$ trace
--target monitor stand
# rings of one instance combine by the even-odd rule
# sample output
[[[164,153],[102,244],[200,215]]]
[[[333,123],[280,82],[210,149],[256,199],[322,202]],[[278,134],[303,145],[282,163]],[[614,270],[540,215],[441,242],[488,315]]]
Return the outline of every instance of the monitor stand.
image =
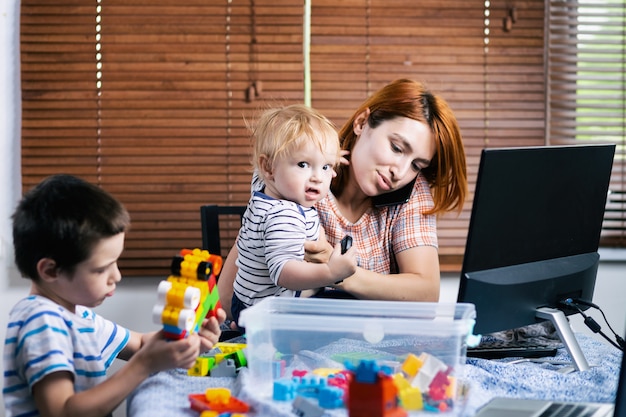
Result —
[[[566,348],[575,366],[576,370],[581,371],[588,370],[590,367],[578,343],[567,319],[564,313],[560,310],[554,308],[544,307],[536,309],[536,317],[543,320],[550,320],[556,329],[559,336]]]

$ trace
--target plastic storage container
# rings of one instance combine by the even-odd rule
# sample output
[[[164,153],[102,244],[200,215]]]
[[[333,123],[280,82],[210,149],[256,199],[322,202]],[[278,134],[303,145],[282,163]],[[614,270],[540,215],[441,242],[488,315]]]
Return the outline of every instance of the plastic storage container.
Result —
[[[283,298],[276,297],[266,299],[242,312],[239,324],[245,327],[247,341],[248,379],[256,394],[271,399],[273,395],[274,381],[291,377],[294,372],[314,372],[318,375],[343,369],[353,369],[365,361],[374,362],[391,373],[404,372],[402,368],[408,358],[432,358],[453,382],[459,381],[466,359],[466,337],[472,333],[475,320],[475,309],[472,303],[432,303],[385,301]],[[460,384],[453,383],[448,392],[451,396],[447,409],[435,411],[450,411],[456,406]]]

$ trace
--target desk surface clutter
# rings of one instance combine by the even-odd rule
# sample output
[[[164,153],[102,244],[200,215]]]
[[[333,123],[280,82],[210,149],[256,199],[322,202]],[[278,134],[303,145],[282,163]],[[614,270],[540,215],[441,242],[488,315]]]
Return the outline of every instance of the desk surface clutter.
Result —
[[[493,360],[468,358],[462,379],[470,386],[465,404],[458,404],[452,413],[441,414],[465,417],[472,416],[483,405],[495,396],[519,398],[554,399],[572,401],[614,402],[622,353],[615,348],[584,334],[576,334],[577,339],[591,367],[587,372],[565,372],[567,365],[536,362],[507,363],[513,359]],[[248,369],[242,368],[237,377],[189,377],[186,370],[174,370],[155,374],[142,383],[127,400],[127,417],[174,417],[183,416],[196,417],[200,414],[189,407],[188,394],[203,393],[208,387],[225,387],[231,390],[232,395],[249,404],[252,410],[246,414],[251,417],[268,416],[278,416],[293,417],[291,402],[281,402],[259,397],[250,381]],[[553,361],[569,361],[568,353],[562,347],[555,357],[548,358]],[[325,416],[348,416],[345,409],[326,410]],[[436,415],[436,413],[423,413],[419,415]]]

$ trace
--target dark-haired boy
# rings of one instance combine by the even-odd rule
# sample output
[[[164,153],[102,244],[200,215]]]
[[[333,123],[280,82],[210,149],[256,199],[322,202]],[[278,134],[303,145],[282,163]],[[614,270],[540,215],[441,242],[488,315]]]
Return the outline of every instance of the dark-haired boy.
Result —
[[[114,294],[115,286],[122,278],[116,262],[123,251],[125,234],[131,222],[128,213],[121,203],[102,189],[79,178],[68,175],[55,175],[44,180],[24,196],[13,215],[13,238],[16,264],[24,277],[31,279],[30,295],[16,304],[10,313],[4,351],[4,373],[3,395],[7,417],[22,416],[107,416],[145,379],[152,373],[176,367],[190,368],[201,350],[209,350],[218,340],[225,312],[219,309],[217,317],[205,321],[199,333],[177,341],[167,341],[161,332],[142,334],[130,331],[94,313],[90,308],[95,307]],[[106,371],[116,357],[129,361],[108,379]]]

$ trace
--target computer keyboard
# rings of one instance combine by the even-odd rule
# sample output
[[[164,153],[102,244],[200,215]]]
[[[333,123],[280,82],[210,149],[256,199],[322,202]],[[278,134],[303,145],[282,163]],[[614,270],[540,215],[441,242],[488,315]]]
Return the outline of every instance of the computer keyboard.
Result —
[[[468,347],[467,352],[467,357],[473,358],[494,359],[498,359],[512,357],[535,358],[551,356],[555,356],[559,347],[552,345],[548,345],[530,341],[498,340],[488,339],[482,341],[478,346],[472,347]]]
[[[555,402],[548,407],[539,417],[591,417],[597,411],[599,407],[591,405],[577,404],[571,404],[561,403]]]

